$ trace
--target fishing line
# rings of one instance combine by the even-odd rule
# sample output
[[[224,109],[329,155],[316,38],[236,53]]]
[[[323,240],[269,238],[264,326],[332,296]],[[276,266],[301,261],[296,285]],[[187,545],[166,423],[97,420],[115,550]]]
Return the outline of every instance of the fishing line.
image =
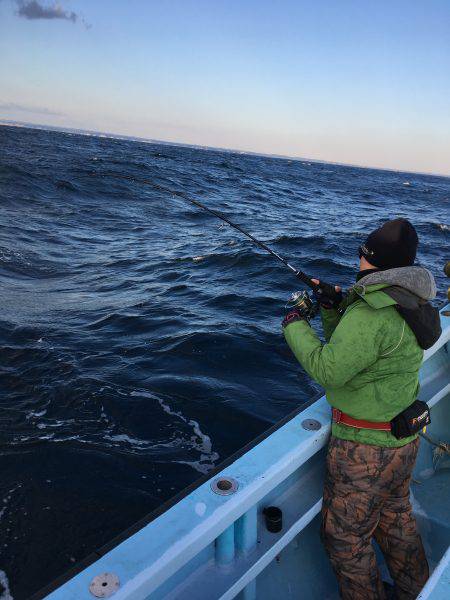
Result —
[[[205,205],[197,200],[191,198],[182,192],[178,192],[160,185],[148,179],[135,179],[134,177],[125,175],[105,174],[92,172],[91,174],[95,176],[106,177],[112,177],[132,181],[138,184],[148,185],[155,189],[171,195],[180,198],[220,219],[241,233],[248,238],[255,244],[273,256],[286,266],[300,280],[311,288],[317,290],[321,287],[314,283],[308,275],[302,271],[297,269],[281,256],[264,243],[245,230],[239,225],[233,222],[227,217],[221,213]]]

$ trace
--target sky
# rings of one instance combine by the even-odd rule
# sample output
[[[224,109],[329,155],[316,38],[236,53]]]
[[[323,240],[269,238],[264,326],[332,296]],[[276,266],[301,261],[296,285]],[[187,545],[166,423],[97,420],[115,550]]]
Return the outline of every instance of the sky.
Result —
[[[450,175],[450,0],[71,0],[0,0],[0,119],[93,130],[171,141],[385,168]]]

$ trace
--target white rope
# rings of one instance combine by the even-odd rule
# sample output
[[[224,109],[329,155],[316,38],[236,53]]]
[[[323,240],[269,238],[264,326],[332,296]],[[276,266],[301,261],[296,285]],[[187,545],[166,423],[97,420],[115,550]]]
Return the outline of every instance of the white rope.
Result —
[[[388,352],[384,354],[381,355],[381,357],[383,357],[387,356],[397,349],[400,345],[403,339],[405,328],[406,323],[404,319],[403,322],[403,326],[401,336],[399,341],[395,347]]]

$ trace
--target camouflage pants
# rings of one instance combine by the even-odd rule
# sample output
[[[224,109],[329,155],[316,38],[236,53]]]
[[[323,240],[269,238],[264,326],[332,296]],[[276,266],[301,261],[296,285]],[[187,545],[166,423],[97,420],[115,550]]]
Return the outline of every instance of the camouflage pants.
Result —
[[[341,597],[346,600],[385,600],[386,597],[372,544],[373,537],[380,546],[395,585],[396,597],[400,600],[410,600],[416,597],[428,578],[428,566],[420,536],[417,531],[409,499],[409,488],[412,470],[417,456],[419,439],[399,448],[390,448],[365,445],[332,437],[328,448],[327,469],[323,499],[321,536],[338,580]]]

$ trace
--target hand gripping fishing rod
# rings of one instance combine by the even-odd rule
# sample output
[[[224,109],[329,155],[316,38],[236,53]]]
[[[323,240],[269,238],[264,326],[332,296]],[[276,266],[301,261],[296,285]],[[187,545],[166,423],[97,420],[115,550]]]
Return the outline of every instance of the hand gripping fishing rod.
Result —
[[[240,226],[234,223],[220,212],[206,206],[197,200],[191,198],[182,192],[178,192],[160,185],[148,179],[135,179],[134,177],[120,174],[102,173],[91,172],[93,176],[108,177],[112,177],[131,181],[139,184],[148,185],[155,189],[171,195],[174,197],[178,197],[203,210],[213,215],[226,223],[244,235],[261,248],[273,256],[286,266],[301,281],[311,288],[315,293],[319,297],[323,295],[332,296],[336,293],[333,286],[324,282],[317,284],[312,281],[311,277],[302,271],[297,269],[281,256],[264,243],[259,240]]]

